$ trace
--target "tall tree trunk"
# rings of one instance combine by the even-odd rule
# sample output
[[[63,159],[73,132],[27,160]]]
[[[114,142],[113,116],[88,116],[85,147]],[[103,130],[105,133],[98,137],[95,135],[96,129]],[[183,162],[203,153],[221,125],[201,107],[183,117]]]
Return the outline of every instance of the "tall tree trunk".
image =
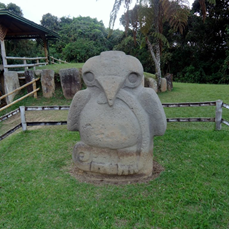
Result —
[[[150,52],[155,64],[155,68],[156,72],[158,88],[159,92],[161,89],[161,76],[160,61],[160,52],[159,43],[157,47],[156,45],[156,55],[154,52],[152,45],[149,40],[147,36],[146,38],[146,41]],[[159,57],[158,55],[157,48],[159,48]]]
[[[161,75],[160,58],[160,42],[158,38],[156,38],[155,50],[155,54],[157,65],[155,62],[156,68],[156,73],[158,86],[158,90],[161,91]],[[154,19],[155,29],[158,34],[159,32],[159,9],[160,11],[159,4],[159,0],[153,0],[154,6]]]
[[[161,73],[160,58],[160,49],[159,40],[157,39],[155,47],[156,54],[155,54],[157,62],[156,71],[157,80],[158,86],[158,90],[161,91]]]

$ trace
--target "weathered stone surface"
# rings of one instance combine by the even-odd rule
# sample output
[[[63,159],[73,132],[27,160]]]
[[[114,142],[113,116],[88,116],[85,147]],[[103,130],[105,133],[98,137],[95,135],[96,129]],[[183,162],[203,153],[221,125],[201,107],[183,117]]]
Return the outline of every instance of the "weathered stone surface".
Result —
[[[11,71],[7,71],[9,72],[4,72],[4,80],[5,94],[7,94],[11,92],[20,87],[19,82],[18,76],[17,72]],[[15,95],[19,93],[19,91],[16,92],[6,97],[6,100],[7,104],[11,103],[13,100],[15,96]]]
[[[43,95],[45,98],[49,98],[53,97],[53,96],[55,92],[55,87],[54,76],[54,72],[53,70],[49,70],[45,69],[46,70],[42,70],[41,77],[41,82]]]
[[[25,82],[27,83],[31,82],[34,78],[34,71],[32,70],[26,70],[24,74],[25,74]],[[33,85],[31,84],[26,87],[27,88],[27,92],[29,93],[33,91]]]
[[[157,94],[158,90],[157,81],[155,79],[151,78],[147,79],[149,80],[149,87],[153,89],[154,89],[154,90]]]
[[[80,75],[78,69],[74,68],[70,68],[72,69],[61,69],[59,72],[61,84],[63,92],[64,95],[66,99],[72,99],[76,92],[80,90],[81,88],[81,80]]]
[[[167,91],[167,80],[165,78],[161,78],[161,92],[163,92]]]
[[[80,132],[81,141],[76,144],[73,151],[73,160],[77,168],[85,172],[88,176],[92,174],[101,176],[103,180],[116,179],[121,180],[127,177],[146,177],[151,176],[153,169],[153,137],[156,135],[163,135],[166,129],[166,119],[164,111],[160,101],[154,90],[150,88],[144,88],[142,84],[143,70],[141,63],[135,57],[126,55],[122,52],[116,51],[103,52],[98,56],[92,57],[84,64],[82,72],[84,81],[87,86],[86,90],[78,91],[73,98],[68,115],[68,130]]]
[[[173,74],[167,73],[165,77],[167,81],[167,90],[170,91],[173,89]]]
[[[36,77],[41,77],[42,70],[34,70],[34,73]]]

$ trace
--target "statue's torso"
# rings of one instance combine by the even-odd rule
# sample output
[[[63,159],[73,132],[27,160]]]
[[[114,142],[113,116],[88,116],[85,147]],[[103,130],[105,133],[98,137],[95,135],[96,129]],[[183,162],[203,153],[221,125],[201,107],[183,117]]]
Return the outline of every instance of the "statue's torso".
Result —
[[[80,115],[80,129],[81,141],[91,146],[100,147],[105,148],[118,149],[129,147],[135,145],[139,140],[140,132],[140,128],[139,123],[136,117],[129,107],[122,101],[118,99],[116,99],[115,103],[111,108],[107,103],[103,104],[97,104],[97,98],[91,98],[86,105],[82,111]]]

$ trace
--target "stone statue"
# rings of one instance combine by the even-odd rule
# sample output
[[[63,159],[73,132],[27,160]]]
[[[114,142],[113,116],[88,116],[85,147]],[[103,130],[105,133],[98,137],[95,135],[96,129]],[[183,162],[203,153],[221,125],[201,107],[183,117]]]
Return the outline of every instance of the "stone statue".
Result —
[[[142,87],[143,75],[143,68],[139,60],[120,51],[106,51],[97,56],[90,58],[84,65],[82,71],[83,79],[88,89],[77,92],[74,97],[71,104],[67,124],[68,130],[75,131],[79,131],[81,139],[75,146],[73,152],[73,160],[78,168],[89,174],[104,176],[106,180],[110,177],[120,179],[133,176],[142,177],[146,177],[151,176],[153,169],[153,136],[158,135],[163,135],[166,129],[166,119],[164,111],[160,101],[153,89]]]

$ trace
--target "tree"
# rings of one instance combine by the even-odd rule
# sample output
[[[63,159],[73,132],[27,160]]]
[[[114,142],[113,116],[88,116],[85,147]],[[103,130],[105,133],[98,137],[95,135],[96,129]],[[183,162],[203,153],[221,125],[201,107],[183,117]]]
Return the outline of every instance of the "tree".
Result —
[[[48,13],[42,16],[41,25],[47,28],[56,32],[59,30],[60,21],[59,20],[57,17],[52,15],[53,14]]]
[[[128,27],[132,27],[134,37],[135,38],[138,28],[144,36],[149,49],[151,55],[155,64],[156,71],[156,75],[158,80],[158,88],[160,91],[161,81],[161,62],[162,44],[164,43],[168,44],[166,37],[163,34],[163,25],[167,20],[170,26],[170,27],[174,29],[174,33],[178,30],[182,33],[187,22],[188,18],[189,10],[187,6],[178,1],[160,0],[156,0],[140,1],[140,4],[135,6],[133,10],[129,11],[130,0],[115,0],[112,12],[110,18],[110,26],[113,26],[116,18],[117,13],[120,8],[122,2],[124,2],[127,10],[123,19],[124,19],[126,26],[126,30]]]
[[[227,31],[227,26],[229,23],[229,16],[228,0],[216,0],[216,6],[206,2],[206,8],[207,16],[205,22],[203,22],[201,11],[201,7],[198,0],[196,0],[193,5],[187,26],[182,36],[174,35],[171,39],[176,41],[176,46],[171,48],[172,58],[170,65],[172,72],[174,73],[175,79],[183,82],[200,83],[228,83],[229,81],[228,74],[229,76],[228,65],[229,35]]]
[[[202,13],[203,19],[203,21],[205,21],[207,12],[206,13],[206,0],[198,0],[199,6],[200,4],[200,9]],[[210,4],[215,4],[216,2],[216,0],[208,0],[207,2],[212,3]]]
[[[117,30],[115,30],[113,35],[108,38],[108,30],[104,26],[103,22],[89,17],[82,17],[72,18],[66,17],[58,18],[50,14],[43,15],[42,25],[50,29],[56,28],[56,30],[60,36],[59,40],[49,42],[50,53],[57,58],[65,59],[70,62],[85,62],[89,58],[95,55],[99,55],[100,52],[113,49],[114,45],[120,42],[120,35],[124,32]]]
[[[0,8],[9,10],[11,12],[20,16],[24,16],[23,15],[22,11],[20,7],[13,3],[8,3],[10,4],[6,5],[5,4],[0,2]]]

